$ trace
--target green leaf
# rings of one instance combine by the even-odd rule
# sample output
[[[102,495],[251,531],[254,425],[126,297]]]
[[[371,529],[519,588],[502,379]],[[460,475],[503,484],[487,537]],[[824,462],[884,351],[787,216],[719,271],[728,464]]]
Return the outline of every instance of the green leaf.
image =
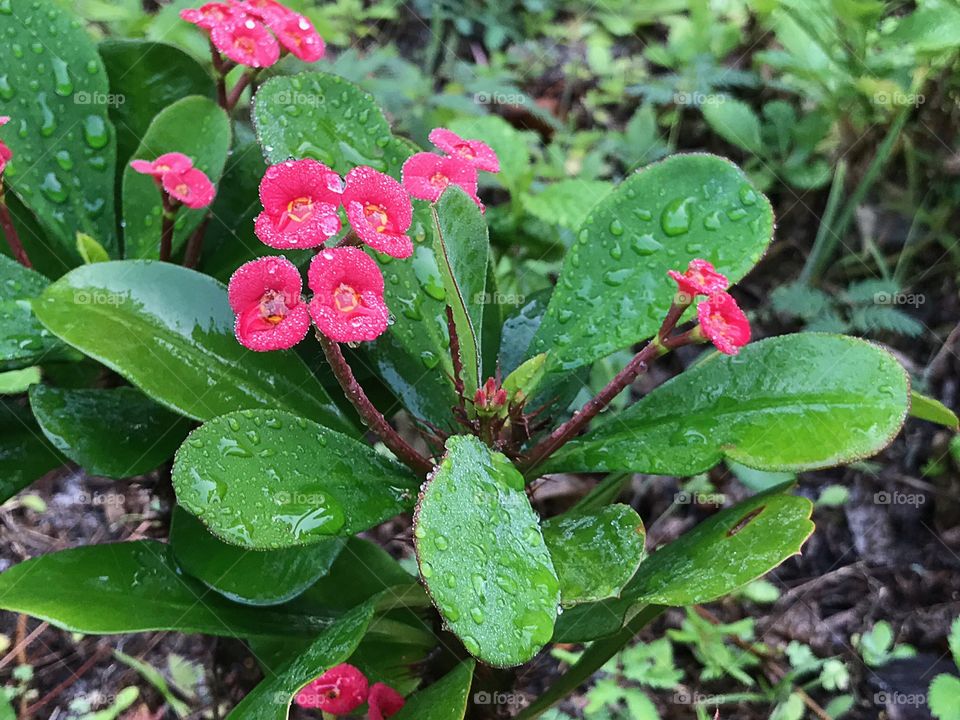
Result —
[[[572,512],[544,521],[542,533],[560,581],[561,602],[566,607],[617,596],[636,571],[644,555],[645,530],[638,514],[627,505],[618,504],[607,506],[595,512]]]
[[[910,415],[916,418],[929,421],[946,427],[955,431],[960,430],[960,421],[955,413],[939,401],[916,391],[911,391]]]
[[[603,471],[622,470],[687,477],[709,469],[725,458],[762,470],[801,470],[828,467],[871,456],[886,447],[901,428],[908,406],[909,380],[901,365],[883,348],[851,337],[805,333],[766,339],[746,346],[737,357],[714,355],[660,387],[628,409],[562,449],[544,471]]]
[[[519,665],[533,657],[551,637],[560,597],[558,580],[535,513],[525,493],[522,476],[504,455],[493,452],[474,436],[456,436],[447,441],[447,454],[422,490],[415,515],[414,535],[421,575],[434,602],[449,629],[457,635],[471,654],[491,665],[502,667]]]
[[[939,7],[924,7],[911,13],[900,20],[895,30],[883,39],[898,46],[908,46],[916,52],[925,53],[940,53],[954,50],[960,42],[960,10],[948,4],[944,4]]]
[[[31,414],[13,401],[0,398],[0,505],[39,477],[64,463],[63,459],[44,436]]]
[[[614,187],[609,181],[568,178],[551,184],[537,194],[527,194],[522,196],[524,208],[533,216],[547,223],[564,227],[570,230],[577,230],[586,218],[589,212],[598,202],[609,194]]]
[[[90,236],[81,232],[77,232],[77,250],[85,264],[89,264],[99,262],[105,262],[110,260],[110,256],[100,243]]]
[[[76,360],[77,354],[51,334],[35,317],[28,300],[41,294],[50,282],[47,278],[4,255],[0,255],[0,370],[18,370],[46,361]]]
[[[19,370],[0,372],[0,395],[18,395],[25,392],[29,389],[30,385],[41,382],[41,373],[40,368],[36,366],[32,366]]]
[[[760,577],[798,552],[815,527],[810,519],[812,504],[808,499],[782,493],[782,488],[776,488],[721,511],[668,545],[652,553],[642,562],[638,571],[622,592],[619,599],[577,607],[563,614],[557,628],[556,642],[575,642],[591,640],[615,632],[647,605],[684,606],[709,602],[725,595]]]
[[[230,600],[249,605],[266,606],[284,603],[300,595],[327,573],[344,546],[343,538],[332,538],[309,546],[270,551],[255,551],[227,544],[207,532],[202,523],[178,505],[174,510],[170,539],[177,561],[188,573]]]
[[[708,154],[676,155],[631,175],[592,210],[565,258],[562,273],[528,355],[550,351],[552,375],[541,389],[541,396],[547,396],[565,374],[655,334],[676,293],[676,284],[666,274],[669,269],[685,269],[689,260],[699,257],[711,262],[735,283],[760,259],[772,237],[773,217],[769,201],[752,187],[743,173],[730,162]]]
[[[76,231],[85,232],[98,240],[114,257],[118,254],[113,193],[116,156],[115,134],[107,115],[108,77],[86,28],[51,0],[31,2],[5,2],[5,27],[18,33],[0,45],[0,115],[9,115],[13,119],[1,136],[14,154],[3,175],[6,182],[60,246],[58,254],[71,266],[80,262],[75,243]]]
[[[425,689],[408,698],[404,708],[393,716],[393,720],[463,720],[468,704],[475,666],[475,660],[465,660],[441,679]]]
[[[225,111],[209,98],[198,96],[190,96],[169,105],[154,118],[135,153],[133,159],[153,160],[161,154],[177,151],[187,155],[216,185],[221,177],[231,143],[230,121]],[[162,195],[152,177],[138,172],[128,165],[123,175],[124,256],[134,259],[153,259],[158,258],[162,219]],[[173,242],[174,253],[182,245],[208,212],[207,208],[191,209],[184,206],[178,211]]]
[[[287,720],[291,700],[301,688],[330,668],[347,660],[359,644],[373,619],[374,611],[373,602],[368,602],[355,608],[313,641],[305,652],[275,670],[249,693],[227,716],[227,720]]]
[[[459,341],[466,397],[473,397],[481,382],[481,370],[479,332],[483,325],[489,246],[487,228],[478,207],[462,189],[454,186],[443,193],[433,208],[433,217],[435,225],[434,250]]]
[[[502,386],[511,401],[527,399],[535,392],[544,375],[547,356],[545,352],[525,361],[504,379]]]
[[[403,162],[420,148],[392,136],[388,123],[371,95],[340,77],[320,72],[310,72],[290,77],[275,77],[262,84],[254,100],[254,123],[266,159],[270,164],[292,158],[314,157],[344,175],[357,165],[368,165],[399,179]],[[453,375],[445,319],[445,292],[432,248],[433,218],[428,204],[415,201],[413,221],[410,232],[416,246],[413,258],[403,261],[376,254],[386,280],[385,299],[395,318],[386,334],[364,346],[378,372],[411,413],[445,427],[452,427],[451,410],[457,400],[448,378]]]
[[[49,330],[77,349],[121,374],[153,399],[179,413],[201,421],[242,408],[282,407],[350,432],[350,427],[325,391],[294,352],[253,353],[240,346],[233,334],[234,316],[228,304],[225,287],[207,276],[169,263],[146,261],[116,261],[79,267],[51,285],[34,304],[34,312]]]
[[[109,634],[154,631],[173,631],[230,637],[295,636],[326,627],[331,618],[308,618],[263,608],[247,607],[228,601],[182,573],[175,561],[170,545],[150,540],[79,547],[51,553],[21,563],[0,574],[0,608],[14,612],[22,612],[66,630],[88,634]]]
[[[162,111],[182,98],[192,95],[206,96],[214,100],[216,91],[213,79],[205,68],[190,55],[173,45],[137,39],[118,39],[108,38],[99,44],[98,49],[110,81],[110,91],[113,101],[108,106],[110,117],[117,131],[117,159],[125,167],[147,132],[152,120]]]
[[[726,141],[750,153],[759,154],[763,151],[760,122],[758,117],[751,107],[742,101],[731,98],[723,98],[715,102],[709,102],[702,105],[701,109],[705,119],[712,129]]]
[[[955,664],[960,668],[960,616],[954,620],[951,626],[951,630],[948,639],[948,641],[952,656]]]
[[[960,696],[960,678],[946,674],[941,674],[935,677],[929,688],[928,703],[931,714],[939,720],[960,720],[960,705],[957,701]]]
[[[403,467],[352,438],[286,412],[260,409],[239,411],[210,420],[192,433],[178,451],[173,470],[173,482],[180,504],[203,521],[212,533],[232,544],[255,549],[277,549],[316,543],[335,535],[352,535],[374,526],[411,507],[419,481]]]
[[[126,654],[114,648],[113,653],[115,658],[137,672],[155,688],[178,717],[185,717],[190,714],[190,707],[176,696],[171,690],[169,685],[161,672],[148,663]]]
[[[154,402],[135,389],[126,387],[110,389],[65,389],[35,384],[30,390],[31,408],[44,433],[58,450],[92,474],[115,478],[124,478],[144,474],[170,459],[190,429],[190,422]]]

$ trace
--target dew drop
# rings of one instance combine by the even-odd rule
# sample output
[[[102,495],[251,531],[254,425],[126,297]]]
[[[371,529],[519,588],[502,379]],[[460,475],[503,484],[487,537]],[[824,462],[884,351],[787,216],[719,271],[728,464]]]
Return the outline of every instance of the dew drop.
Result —
[[[694,199],[688,197],[686,198],[676,198],[668,203],[664,208],[661,214],[660,221],[661,227],[666,234],[671,237],[675,237],[686,233],[690,230],[691,222],[691,218],[690,205]]]

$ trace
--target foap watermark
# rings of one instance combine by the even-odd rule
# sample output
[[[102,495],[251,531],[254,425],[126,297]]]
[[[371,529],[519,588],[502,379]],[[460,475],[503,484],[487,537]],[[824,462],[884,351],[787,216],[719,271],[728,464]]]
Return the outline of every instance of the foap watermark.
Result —
[[[301,106],[318,107],[324,104],[326,98],[321,94],[300,92],[296,91],[285,90],[278,93],[276,97],[276,102],[285,105]]]
[[[485,305],[502,305],[519,306],[526,303],[526,296],[518,293],[502,293],[498,291],[493,293],[486,292],[480,293],[476,293],[473,298],[474,304]]]
[[[920,507],[926,503],[926,495],[918,493],[910,493],[881,491],[874,494],[874,504],[881,505],[890,505]]]
[[[878,305],[897,305],[918,307],[926,303],[926,295],[918,293],[896,292],[884,292],[875,292],[874,299],[874,303]]]
[[[79,105],[90,105],[114,107],[118,107],[124,105],[126,101],[126,97],[122,94],[108,93],[97,91],[77,91],[73,96],[73,103]]]
[[[281,491],[275,494],[274,498],[277,503],[281,505],[287,505],[292,504],[296,505],[319,506],[325,505],[327,501],[327,496],[322,493],[316,493],[294,492]]]
[[[520,93],[486,92],[476,92],[473,97],[475,103],[481,105],[491,105],[495,104],[506,105],[527,105],[529,102],[529,98],[526,94]]]
[[[717,105],[726,102],[727,96],[720,93],[706,93],[694,91],[696,92],[678,92],[674,94],[673,101],[675,105],[692,106]]]
[[[680,689],[675,692],[672,698],[673,705],[690,705],[701,706],[718,705],[726,701],[725,696],[706,694],[685,689]]]
[[[897,691],[882,691],[874,694],[874,703],[879,706],[897,706],[919,708],[927,705],[927,695],[923,693],[904,693]]]
[[[878,91],[873,96],[873,100],[874,104],[887,106],[890,105],[902,107],[907,106],[917,107],[925,102],[925,95],[917,93],[906,93],[899,91]]]
[[[126,294],[120,293],[113,293],[102,291],[96,291],[76,290],[73,296],[74,303],[78,305],[107,305],[118,306],[124,303],[127,298]]]
[[[526,707],[530,704],[530,699],[525,693],[507,692],[495,692],[479,691],[473,694],[473,701],[475,705],[491,706],[492,705],[516,709],[522,709]]]
[[[726,498],[725,494],[720,493],[711,493],[688,491],[680,491],[674,495],[674,503],[678,505],[724,505]]]
[[[95,492],[81,492],[76,498],[77,504],[95,506],[93,507],[112,506],[124,506],[126,502],[126,496],[121,493],[105,492],[107,493]]]

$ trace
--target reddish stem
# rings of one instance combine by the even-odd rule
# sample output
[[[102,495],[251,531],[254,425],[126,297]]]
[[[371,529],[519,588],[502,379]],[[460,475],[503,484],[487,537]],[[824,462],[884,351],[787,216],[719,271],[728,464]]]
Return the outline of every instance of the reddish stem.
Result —
[[[251,69],[243,74],[237,82],[226,99],[226,104],[224,107],[228,113],[234,110],[242,95],[245,89],[258,74],[260,69]]]
[[[163,207],[161,234],[159,252],[159,259],[165,262],[169,262],[172,254],[172,246],[176,213],[179,204],[172,200],[166,193],[161,190]]]
[[[20,239],[15,227],[8,208],[2,194],[2,189],[0,189],[0,226],[10,248],[14,258],[22,265],[28,268],[32,268],[32,264]]]
[[[402,438],[372,403],[355,377],[338,344],[318,331],[317,336],[330,366],[343,391],[364,422],[400,460],[418,474],[424,477],[433,470],[433,464],[426,458],[421,455]]]
[[[463,367],[459,337],[455,324],[452,306],[446,305],[446,313],[449,336],[449,344],[450,352],[453,368],[453,377],[455,389],[459,399],[460,407],[465,409],[465,386],[463,378]]]
[[[206,229],[212,216],[208,213],[199,224],[189,239],[186,247],[183,265],[184,267],[194,269],[198,267],[204,241]]]

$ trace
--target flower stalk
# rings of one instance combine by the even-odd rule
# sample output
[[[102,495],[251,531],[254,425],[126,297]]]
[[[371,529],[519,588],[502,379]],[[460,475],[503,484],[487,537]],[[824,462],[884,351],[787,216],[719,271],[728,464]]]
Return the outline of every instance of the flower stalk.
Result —
[[[2,187],[0,187],[0,226],[10,248],[13,256],[21,265],[28,268],[32,268],[32,264],[16,230],[3,193]]]

